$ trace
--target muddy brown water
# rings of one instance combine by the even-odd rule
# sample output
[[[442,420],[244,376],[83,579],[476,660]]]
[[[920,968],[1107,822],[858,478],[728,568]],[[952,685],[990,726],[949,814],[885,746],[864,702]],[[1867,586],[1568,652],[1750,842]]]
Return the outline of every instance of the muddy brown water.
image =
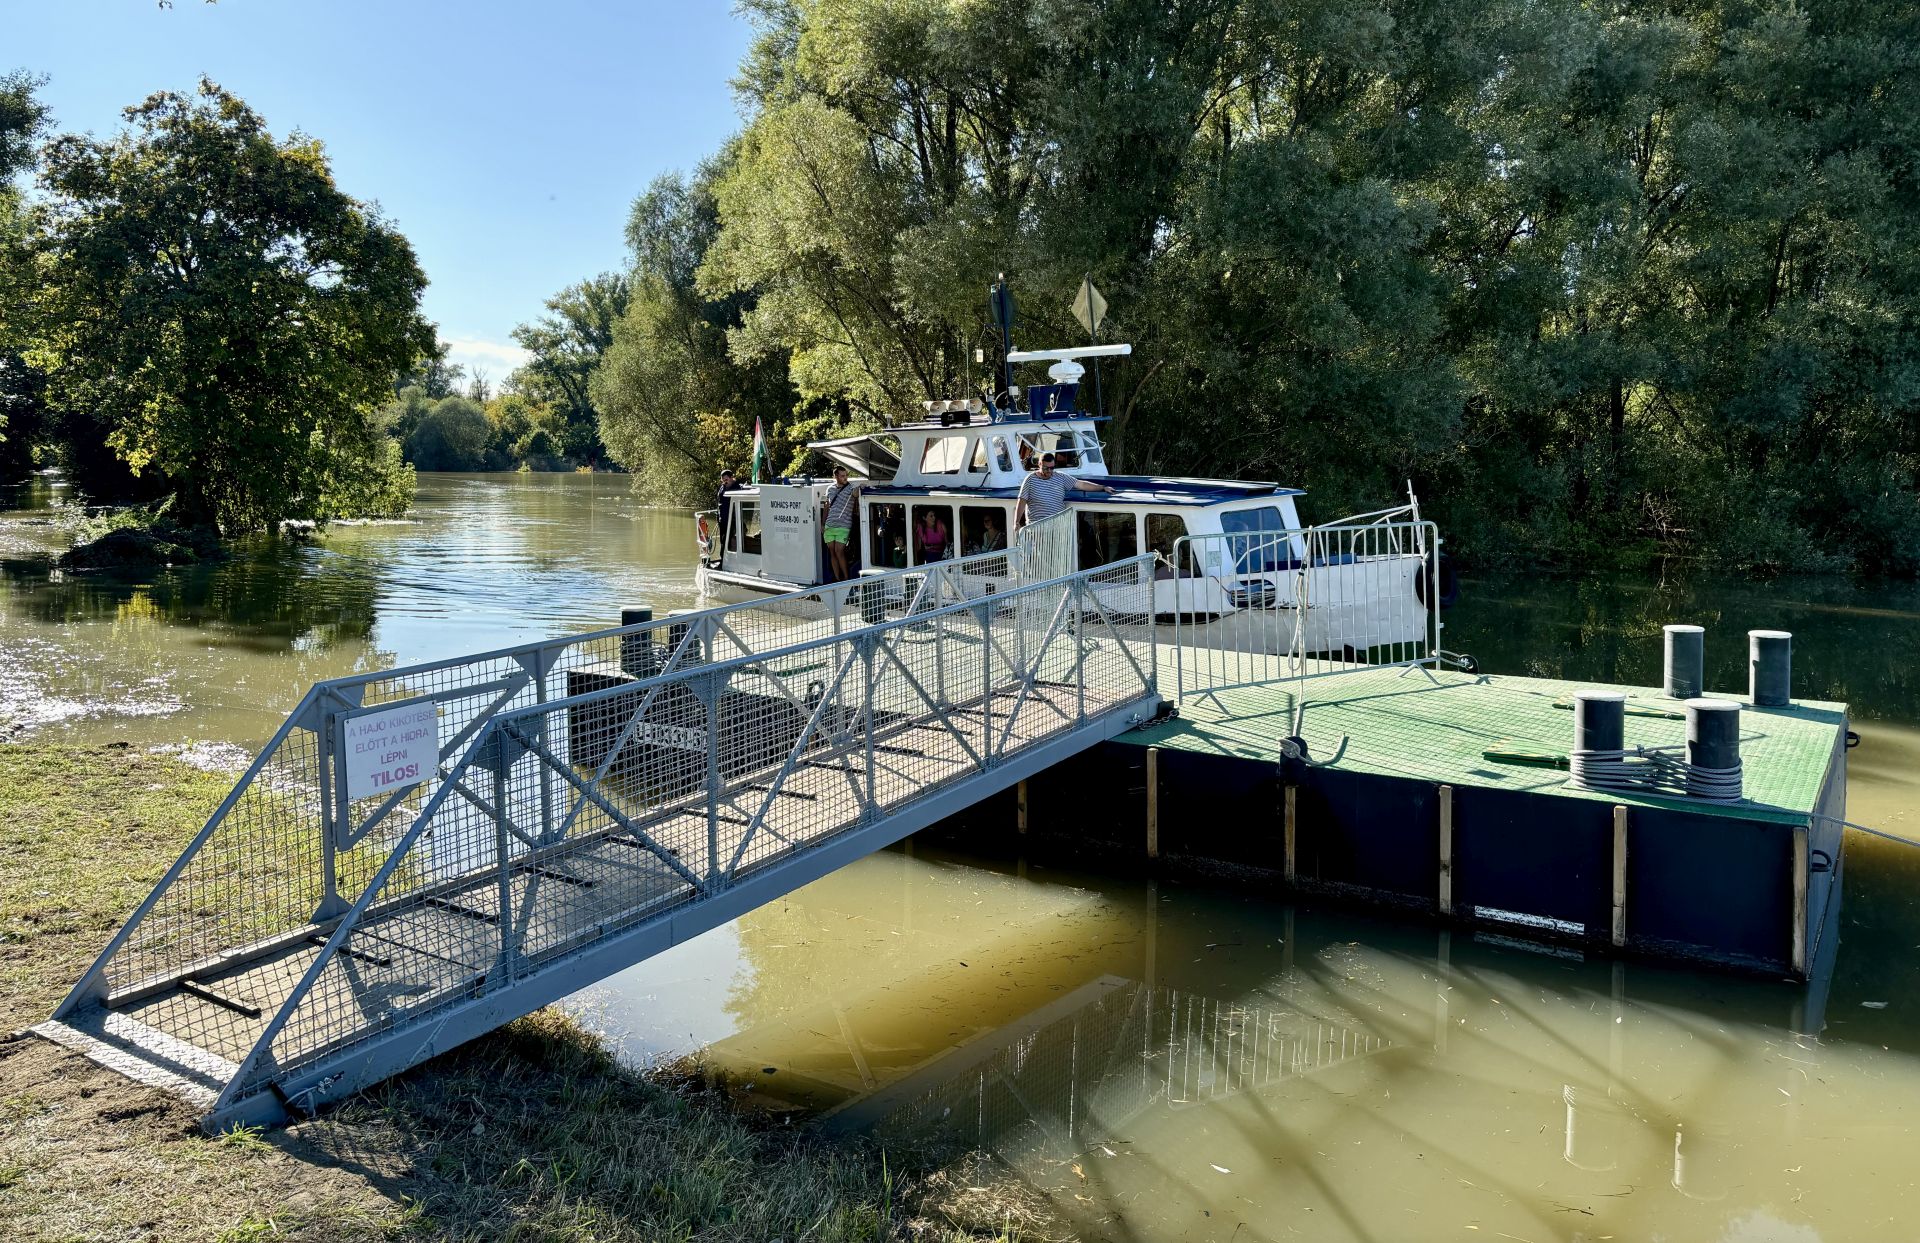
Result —
[[[913,845],[878,854],[589,990],[571,1002],[636,1062],[699,1051],[755,1102],[892,1139],[936,1134],[994,1151],[1096,1236],[1143,1240],[1695,1239],[1729,1243],[1910,1238],[1920,1147],[1920,850],[1853,835],[1848,844],[1838,955],[1814,987],[1628,964],[1279,900],[1255,891],[1082,873]],[[311,680],[611,624],[623,604],[693,605],[690,515],[647,507],[619,477],[425,475],[411,521],[339,527],[308,545],[264,543],[224,565],[132,574],[50,574],[34,556],[59,545],[53,480],[0,492],[0,730],[13,740],[108,740],[237,754],[262,742]],[[1793,630],[1798,693],[1850,702],[1863,743],[1850,757],[1851,818],[1920,835],[1920,587],[1813,580],[1757,583],[1674,578],[1469,578],[1446,639],[1492,671],[1637,683],[1658,681],[1662,622],[1707,625],[1710,688],[1743,685],[1747,627]]]

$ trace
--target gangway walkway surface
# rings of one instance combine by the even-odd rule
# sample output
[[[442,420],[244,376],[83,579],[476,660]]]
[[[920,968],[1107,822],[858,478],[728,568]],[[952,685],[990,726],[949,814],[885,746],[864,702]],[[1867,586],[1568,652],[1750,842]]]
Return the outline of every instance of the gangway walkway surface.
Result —
[[[297,1115],[393,1074],[735,917],[1149,719],[1161,709],[1151,625],[1152,556],[1067,573],[1041,542],[739,606],[316,685],[39,1033],[195,1103],[210,1127]],[[346,758],[356,725],[425,710],[439,759],[416,784],[370,792]]]

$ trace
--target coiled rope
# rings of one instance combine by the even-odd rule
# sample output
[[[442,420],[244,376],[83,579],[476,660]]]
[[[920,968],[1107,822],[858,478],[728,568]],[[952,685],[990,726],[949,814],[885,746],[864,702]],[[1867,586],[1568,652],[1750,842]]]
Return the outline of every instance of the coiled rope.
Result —
[[[1574,749],[1568,753],[1571,784],[1583,788],[1633,794],[1652,792],[1724,802],[1737,802],[1743,798],[1743,770],[1737,762],[1731,768],[1712,768],[1694,764],[1685,758],[1683,745],[1604,750]]]

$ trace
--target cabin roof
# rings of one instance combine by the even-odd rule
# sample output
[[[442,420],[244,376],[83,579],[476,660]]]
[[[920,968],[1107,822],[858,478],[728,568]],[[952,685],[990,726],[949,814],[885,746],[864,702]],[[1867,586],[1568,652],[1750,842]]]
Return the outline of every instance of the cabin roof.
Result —
[[[883,435],[905,431],[963,432],[970,429],[985,430],[1010,427],[1025,430],[1045,430],[1109,422],[1112,417],[1074,411],[1059,411],[1036,414],[1002,411],[998,417],[990,419],[975,416],[970,422],[945,425],[936,419],[893,424],[874,435]],[[811,443],[808,447],[820,447]]]
[[[1243,500],[1304,495],[1304,491],[1271,483],[1208,479],[1122,476],[1092,476],[1116,491],[1111,496],[1096,492],[1075,491],[1071,496],[1075,504],[1143,504],[1202,507]],[[1018,497],[1018,487],[989,488],[929,485],[870,484],[862,490],[865,497],[900,496],[950,496],[958,498],[1011,499]]]

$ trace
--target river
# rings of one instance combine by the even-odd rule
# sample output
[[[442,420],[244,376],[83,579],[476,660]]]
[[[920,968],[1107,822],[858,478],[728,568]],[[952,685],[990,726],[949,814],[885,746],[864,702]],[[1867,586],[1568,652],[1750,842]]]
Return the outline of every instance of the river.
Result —
[[[699,1051],[757,1107],[825,1115],[827,1125],[946,1135],[995,1151],[1094,1236],[1134,1239],[1690,1239],[1749,1242],[1908,1238],[1920,1142],[1906,1109],[1920,1087],[1920,851],[1856,835],[1848,843],[1841,949],[1830,980],[1815,988],[1603,960],[1294,903],[1242,889],[1075,873],[1015,859],[972,859],[914,843],[876,855],[593,988],[571,1002],[635,1061]],[[339,526],[307,544],[265,542],[226,564],[130,574],[51,574],[32,557],[60,545],[54,481],[0,492],[0,734],[15,742],[124,740],[142,746],[257,747],[312,680],[615,623],[623,604],[692,605],[691,517],[643,505],[620,476],[424,475],[410,521]],[[1849,815],[1899,832],[1920,829],[1920,588],[1834,580],[1469,578],[1446,639],[1493,672],[1656,683],[1663,621],[1706,624],[1711,689],[1742,687],[1747,627],[1792,629],[1798,694],[1850,702],[1864,743],[1850,758]]]

